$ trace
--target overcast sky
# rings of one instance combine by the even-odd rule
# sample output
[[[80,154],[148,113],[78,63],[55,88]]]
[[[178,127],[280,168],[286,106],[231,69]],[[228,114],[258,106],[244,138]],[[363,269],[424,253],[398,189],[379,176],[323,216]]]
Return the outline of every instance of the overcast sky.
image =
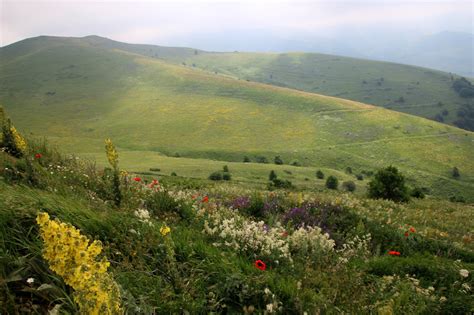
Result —
[[[258,0],[232,0],[124,1],[72,1],[68,0],[56,1],[0,0],[0,45],[3,46],[30,37],[41,35],[74,36],[82,36],[94,34],[125,42],[185,46],[207,49],[219,48],[218,41],[226,37],[279,38],[289,40],[319,37],[342,38],[353,35],[369,38],[433,34],[444,30],[474,33],[473,16],[473,0],[417,0],[413,1],[391,0],[376,0],[370,1],[354,0],[300,1]]]

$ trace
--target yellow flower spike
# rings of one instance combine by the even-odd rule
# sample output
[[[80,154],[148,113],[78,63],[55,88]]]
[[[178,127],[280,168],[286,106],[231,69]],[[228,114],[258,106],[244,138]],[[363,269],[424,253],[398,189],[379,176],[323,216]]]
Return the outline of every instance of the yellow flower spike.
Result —
[[[171,231],[170,227],[169,227],[165,225],[166,226],[162,226],[160,229],[160,232],[162,236],[165,236],[171,232]]]
[[[112,143],[111,139],[106,139],[105,141],[105,145],[106,153],[108,160],[109,164],[115,169],[119,168],[118,167],[118,154],[113,143]]]
[[[84,236],[72,225],[63,223],[57,220],[50,220],[48,213],[39,213],[36,220],[40,227],[40,234],[44,242],[43,256],[49,264],[50,269],[62,277],[65,283],[74,289],[74,300],[79,306],[81,313],[88,314],[124,314],[120,307],[120,298],[118,286],[112,278],[106,271],[110,264],[104,257],[99,261],[97,256],[102,252],[102,244],[98,241],[91,242],[88,238]]]
[[[11,133],[13,136],[16,147],[23,153],[25,153],[27,146],[27,145],[26,141],[16,129],[16,128],[12,126],[10,129]]]

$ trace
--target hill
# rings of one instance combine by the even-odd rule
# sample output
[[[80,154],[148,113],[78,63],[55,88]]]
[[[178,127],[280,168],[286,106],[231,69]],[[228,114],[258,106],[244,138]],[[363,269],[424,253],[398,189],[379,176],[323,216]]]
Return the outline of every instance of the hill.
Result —
[[[341,171],[350,166],[356,174],[391,164],[399,166],[414,185],[428,187],[433,194],[446,197],[457,193],[472,201],[474,184],[474,166],[469,157],[474,156],[473,133],[424,119],[348,100],[232,78],[146,56],[127,45],[121,46],[96,37],[76,38],[41,37],[23,41],[0,49],[0,102],[4,104],[19,129],[37,136],[45,136],[60,147],[62,151],[97,157],[102,150],[104,138],[111,137],[123,152],[134,158],[124,162],[136,171],[145,171],[164,162],[179,174],[180,163],[174,156],[215,160],[241,162],[248,155],[254,163],[262,155],[271,161],[279,154],[287,165],[293,161],[307,168],[300,179],[308,178],[308,185],[314,187],[314,172],[318,167]],[[209,54],[187,49],[182,54],[191,60],[214,57],[214,62],[230,65],[223,54]],[[242,180],[264,179],[269,166],[261,164],[252,164],[258,171],[258,175],[242,171]],[[232,54],[247,61],[256,58],[266,59],[266,55]],[[461,176],[458,180],[450,177],[453,166],[460,168]],[[175,55],[173,51],[163,49],[162,54]],[[153,48],[139,47],[145,51]],[[98,163],[105,163],[103,156]]]

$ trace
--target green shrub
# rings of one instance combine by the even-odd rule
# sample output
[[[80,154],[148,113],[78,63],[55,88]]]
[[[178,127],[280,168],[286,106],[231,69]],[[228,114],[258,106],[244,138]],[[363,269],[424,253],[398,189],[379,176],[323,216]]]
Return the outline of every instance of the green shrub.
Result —
[[[364,178],[365,177],[361,174],[357,174],[356,177],[357,180],[362,181]]]
[[[270,188],[274,187],[275,188],[291,188],[293,187],[292,182],[288,180],[284,180],[276,178],[270,183]]]
[[[333,177],[332,175],[327,178],[325,186],[329,189],[336,190],[338,189],[338,180],[334,175]]]
[[[352,181],[346,181],[342,183],[342,185],[343,189],[347,191],[352,192],[356,190],[356,184]]]
[[[387,199],[392,200],[398,202],[405,202],[409,200],[408,190],[405,184],[405,180],[404,176],[400,173],[396,167],[390,166],[380,170],[376,173],[374,178],[369,182],[368,187],[368,195],[370,198],[381,199]]]
[[[231,179],[231,174],[227,172],[224,172],[222,175],[222,179],[226,181],[232,180]]]
[[[266,157],[262,156],[259,156],[256,158],[256,162],[259,163],[267,164],[268,163],[268,159]]]
[[[460,173],[458,168],[457,167],[453,167],[452,172],[452,177],[454,178],[458,178],[460,177]]]
[[[176,175],[177,177],[177,173],[173,171],[173,173],[172,171],[170,175],[175,177]]]
[[[424,195],[423,189],[419,188],[420,187],[416,187],[412,189],[410,193],[410,196],[416,198],[421,199],[425,198],[425,193]]]
[[[277,176],[274,170],[271,170],[271,171],[269,175],[269,180],[271,181],[275,181],[273,180],[277,179]]]
[[[214,181],[218,181],[223,179],[222,172],[218,171],[214,171],[216,172],[211,173],[209,177],[209,179]]]
[[[149,168],[149,171],[155,172],[159,172],[162,170],[159,168]]]
[[[250,158],[248,156],[244,156],[243,162],[246,163],[247,163],[251,162]]]
[[[316,177],[319,179],[324,179],[325,175],[324,174],[321,170],[318,170],[316,173]]]
[[[229,169],[227,165],[224,165],[223,168],[223,172],[228,173],[229,173]]]
[[[274,163],[278,165],[282,165],[283,163],[283,161],[280,156],[276,156],[274,159]]]
[[[352,174],[352,168],[350,167],[346,167],[345,172],[348,174]]]

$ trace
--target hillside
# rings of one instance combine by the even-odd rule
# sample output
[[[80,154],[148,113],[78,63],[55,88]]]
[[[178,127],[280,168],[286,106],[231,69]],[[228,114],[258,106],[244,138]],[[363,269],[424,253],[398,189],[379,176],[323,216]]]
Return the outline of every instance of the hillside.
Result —
[[[472,201],[474,186],[474,165],[469,157],[474,156],[473,133],[424,119],[348,100],[236,79],[168,62],[159,57],[175,56],[174,50],[163,49],[160,53],[153,53],[153,47],[120,45],[96,37],[76,38],[38,37],[5,47],[0,50],[0,100],[21,131],[47,137],[63,151],[99,158],[105,137],[111,137],[125,155],[130,154],[131,158],[123,163],[136,171],[146,171],[160,163],[166,163],[179,174],[180,163],[173,156],[240,162],[248,155],[254,163],[259,155],[271,160],[279,154],[286,164],[296,160],[307,169],[299,180],[310,179],[309,186],[313,185],[315,169],[324,168],[342,171],[349,166],[357,173],[368,171],[391,164],[397,165],[408,177],[412,184],[428,187],[433,194],[446,197],[457,193]],[[187,49],[181,52],[187,63],[192,61],[204,67],[206,61],[233,67],[226,54],[209,54]],[[256,57],[263,64],[267,63],[266,55],[244,54],[231,54],[241,71],[239,59],[252,64]],[[439,84],[449,85],[449,79],[442,73],[430,71],[424,74],[425,78],[437,78],[429,90],[434,93]],[[252,163],[259,175],[242,172],[242,179],[253,180],[257,177],[264,178],[269,166]],[[461,176],[458,180],[450,177],[453,166],[460,168]],[[368,78],[367,84],[375,84],[378,73],[373,69],[374,77]],[[303,60],[314,55],[288,55]],[[392,69],[399,81],[407,77]],[[387,74],[381,87],[392,80]],[[407,88],[417,83],[408,78]],[[283,55],[278,57],[284,65],[288,63]],[[150,48],[153,58],[143,55]],[[437,91],[430,101],[437,102]],[[261,76],[257,66],[254,75]],[[332,94],[323,89],[316,92]],[[299,64],[294,67],[310,69]],[[98,163],[106,162],[103,156]],[[146,163],[140,160],[146,156]]]

